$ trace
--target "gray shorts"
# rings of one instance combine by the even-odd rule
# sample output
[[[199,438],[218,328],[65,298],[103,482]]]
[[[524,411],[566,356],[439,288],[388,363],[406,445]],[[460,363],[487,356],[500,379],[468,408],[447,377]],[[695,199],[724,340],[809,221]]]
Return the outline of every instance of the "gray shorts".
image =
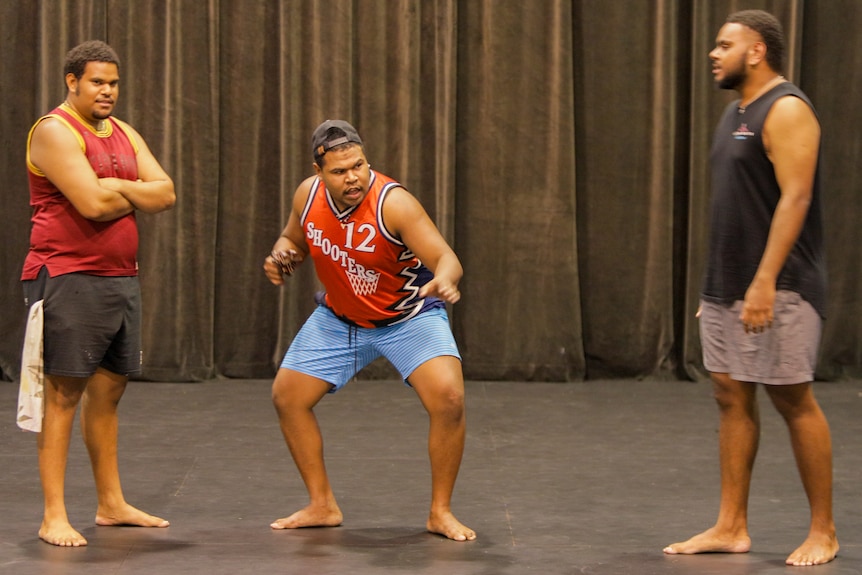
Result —
[[[43,343],[44,373],[51,375],[88,378],[100,367],[117,374],[129,376],[139,374],[142,366],[141,331],[141,306],[140,285],[137,276],[112,277],[94,276],[81,273],[70,273],[51,278],[44,267],[36,280],[23,281],[25,300],[29,306],[42,298],[44,313]]]
[[[726,373],[738,381],[778,385],[799,384],[813,381],[821,332],[822,320],[812,306],[795,292],[781,290],[776,293],[773,326],[759,333],[746,333],[740,318],[743,303],[740,299],[729,306],[705,301],[701,302],[700,330],[704,367],[712,373]]]

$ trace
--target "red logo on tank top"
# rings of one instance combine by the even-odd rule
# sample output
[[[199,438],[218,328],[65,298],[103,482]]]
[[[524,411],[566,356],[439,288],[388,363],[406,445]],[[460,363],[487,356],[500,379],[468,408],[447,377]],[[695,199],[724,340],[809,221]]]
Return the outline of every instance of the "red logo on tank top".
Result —
[[[736,131],[732,132],[732,135],[735,139],[742,140],[755,136],[755,133],[751,131],[748,127],[746,123],[741,123],[739,127]]]

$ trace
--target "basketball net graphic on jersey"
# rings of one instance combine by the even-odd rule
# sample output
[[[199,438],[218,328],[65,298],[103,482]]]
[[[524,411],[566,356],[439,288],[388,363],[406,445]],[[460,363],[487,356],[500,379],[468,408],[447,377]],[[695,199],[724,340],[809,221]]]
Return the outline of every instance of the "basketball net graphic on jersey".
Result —
[[[368,270],[362,275],[351,271],[345,267],[344,271],[353,289],[354,293],[358,296],[370,295],[376,292],[380,273]]]

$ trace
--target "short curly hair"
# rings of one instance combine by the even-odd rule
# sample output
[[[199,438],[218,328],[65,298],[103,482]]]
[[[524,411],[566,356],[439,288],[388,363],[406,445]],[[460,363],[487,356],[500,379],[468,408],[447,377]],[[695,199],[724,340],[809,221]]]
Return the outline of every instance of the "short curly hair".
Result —
[[[82,43],[71,49],[66,55],[64,67],[64,75],[73,74],[79,81],[83,75],[87,63],[92,62],[103,62],[115,64],[119,70],[120,64],[118,55],[109,45],[102,41],[98,40],[91,40]]]
[[[767,49],[766,56],[766,62],[775,72],[782,73],[784,66],[785,41],[782,27],[778,19],[770,13],[760,10],[742,10],[729,15],[725,23],[737,23],[745,26],[757,32],[762,38]]]

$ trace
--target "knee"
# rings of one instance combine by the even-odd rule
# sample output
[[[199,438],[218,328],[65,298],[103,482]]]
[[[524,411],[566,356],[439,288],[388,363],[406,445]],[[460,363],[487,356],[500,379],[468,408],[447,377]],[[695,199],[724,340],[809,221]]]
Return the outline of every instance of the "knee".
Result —
[[[804,417],[823,417],[820,407],[813,395],[810,385],[799,385],[792,388],[789,386],[771,386],[766,388],[771,401],[777,410],[785,420],[790,421]]]
[[[464,418],[465,408],[465,398],[463,389],[455,387],[450,387],[440,392],[434,403],[436,414],[445,417],[449,419],[458,421]]]
[[[749,411],[756,407],[756,387],[752,384],[748,384],[735,381],[727,374],[712,374],[713,388],[713,396],[720,410],[728,410],[741,409]]]
[[[54,385],[52,389],[52,393],[45,393],[46,402],[50,403],[57,408],[64,410],[72,410],[76,409],[84,394],[83,387],[63,385]],[[52,385],[49,381],[47,385]]]
[[[81,403],[82,393],[78,392],[79,393],[57,393],[52,398],[54,406],[63,410],[74,410]]]
[[[101,387],[97,388],[89,385],[82,395],[82,404],[84,409],[101,409],[116,410],[122,397],[124,388],[118,389],[114,387],[108,388]]]
[[[332,387],[323,381],[304,379],[282,369],[277,375],[272,386],[271,397],[277,412],[281,415],[294,410],[311,410],[316,404]]]
[[[278,413],[283,413],[290,408],[292,401],[292,394],[290,393],[289,384],[285,379],[277,377],[274,381],[272,386],[271,395],[272,401],[275,408]]]

